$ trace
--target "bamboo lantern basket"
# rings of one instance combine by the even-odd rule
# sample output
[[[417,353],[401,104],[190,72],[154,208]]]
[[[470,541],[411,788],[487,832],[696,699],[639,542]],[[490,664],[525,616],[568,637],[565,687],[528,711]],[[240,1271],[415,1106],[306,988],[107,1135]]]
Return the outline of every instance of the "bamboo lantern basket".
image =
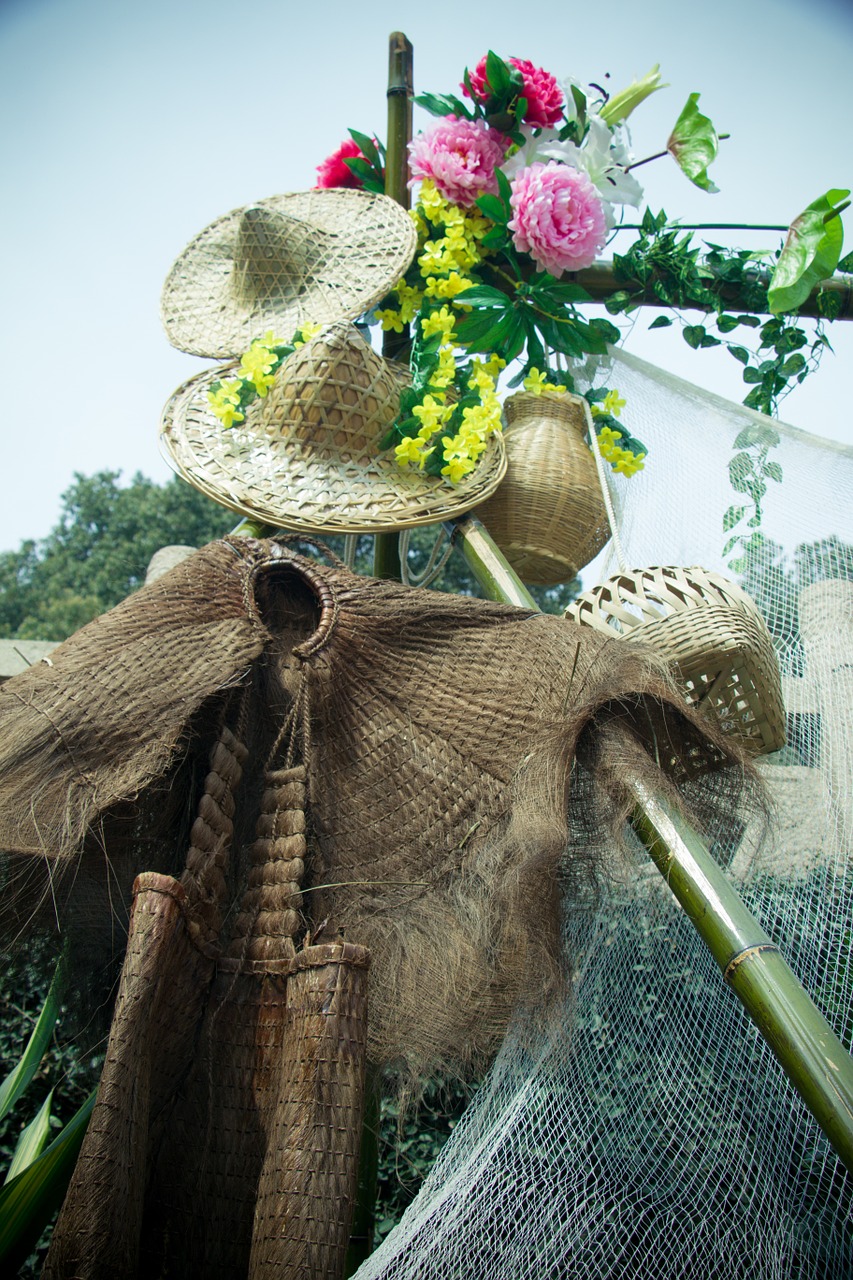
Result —
[[[647,643],[670,661],[689,703],[717,717],[726,732],[737,737],[752,755],[778,751],[786,742],[785,714],[778,663],[769,632],[757,606],[747,594],[720,574],[696,567],[655,567],[621,573],[579,596],[566,611],[566,618],[627,640]]]
[[[512,396],[504,403],[507,474],[495,493],[477,509],[477,514],[516,572],[525,582],[549,586],[569,581],[598,554],[611,536],[594,460],[584,438],[587,425],[583,399],[567,394],[521,392]]]

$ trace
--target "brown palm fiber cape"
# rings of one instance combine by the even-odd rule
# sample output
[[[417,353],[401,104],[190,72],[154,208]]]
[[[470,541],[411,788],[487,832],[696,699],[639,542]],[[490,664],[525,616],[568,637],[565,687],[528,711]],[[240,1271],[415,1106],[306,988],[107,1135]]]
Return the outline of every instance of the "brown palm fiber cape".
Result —
[[[619,825],[630,803],[624,778],[641,777],[661,793],[677,788],[688,809],[732,822],[745,770],[731,743],[691,712],[649,653],[547,615],[362,578],[298,555],[285,543],[228,538],[205,548],[79,632],[42,663],[0,687],[0,847],[8,852],[7,892],[23,928],[33,902],[88,930],[121,937],[133,899],[129,941],[97,1104],[47,1261],[49,1277],[325,1277],[340,1274],[353,1193],[364,1059],[414,1072],[461,1067],[492,1052],[515,1008],[549,1005],[561,989],[560,903],[566,893],[584,896],[599,865],[606,832]]]

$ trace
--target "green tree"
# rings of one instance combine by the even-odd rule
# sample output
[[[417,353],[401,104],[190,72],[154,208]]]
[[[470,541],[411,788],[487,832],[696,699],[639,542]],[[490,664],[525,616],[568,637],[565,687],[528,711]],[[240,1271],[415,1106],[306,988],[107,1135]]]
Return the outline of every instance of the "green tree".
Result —
[[[104,471],[89,477],[78,474],[63,497],[59,522],[43,541],[25,541],[18,550],[0,554],[0,636],[61,640],[105,610],[110,608],[142,584],[151,555],[160,547],[173,542],[199,546],[228,531],[236,521],[234,516],[176,476],[162,486],[137,473],[128,485],[119,485],[120,472]]]

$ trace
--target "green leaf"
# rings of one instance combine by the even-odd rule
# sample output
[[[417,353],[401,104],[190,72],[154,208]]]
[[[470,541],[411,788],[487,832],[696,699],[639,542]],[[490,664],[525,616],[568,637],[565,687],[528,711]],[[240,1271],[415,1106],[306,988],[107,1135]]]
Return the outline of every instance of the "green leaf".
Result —
[[[504,204],[496,195],[487,194],[476,199],[476,207],[487,217],[498,224],[505,225],[508,217],[508,211]]]
[[[839,214],[847,206],[846,199],[850,193],[847,189],[831,189],[811,203],[791,224],[768,289],[768,303],[774,314],[795,310],[807,299],[815,286],[834,273],[839,261],[843,240],[843,230]]]
[[[764,471],[765,475],[777,483],[781,483],[783,479],[783,471],[781,465],[774,461],[769,461],[765,464]]]
[[[660,314],[649,326],[649,330],[672,326],[673,321],[671,318]]]
[[[698,187],[710,193],[715,193],[719,190],[708,177],[707,168],[717,155],[718,147],[718,136],[711,120],[698,110],[699,93],[691,93],[676,123],[667,143],[667,148],[687,177]]]
[[[94,1106],[97,1090],[93,1090],[85,1102],[52,1143],[25,1169],[0,1189],[0,1261],[6,1274],[14,1274],[35,1246],[42,1232],[64,1197],[83,1141],[91,1112]]]
[[[454,302],[458,302],[478,306],[500,307],[508,310],[512,304],[509,298],[500,290],[491,286],[483,285],[478,285],[460,292],[454,297]]]
[[[805,368],[807,362],[801,353],[797,352],[788,357],[782,365],[779,371],[780,375],[786,378],[789,378],[795,375]]]
[[[717,316],[716,323],[718,328],[722,333],[726,333],[730,332],[741,324],[741,317],[725,314],[721,314]]]
[[[8,1182],[31,1164],[43,1150],[49,1136],[51,1107],[54,1089],[51,1089],[35,1117],[22,1131],[19,1137],[4,1181]]]
[[[512,192],[509,180],[501,169],[496,169],[495,174],[499,191],[499,195],[503,202],[508,212],[510,208],[510,201]]]
[[[379,157],[374,140],[367,135],[350,128],[349,131],[351,137],[357,144],[365,157],[376,167],[381,168]]]
[[[511,87],[511,68],[491,50],[487,53],[486,62],[486,80],[492,95],[498,97],[506,94]]]
[[[469,119],[475,118],[472,111],[456,97],[451,95],[436,95],[428,93],[422,93],[415,96],[413,101],[431,114],[437,116],[445,116],[453,114]]]
[[[748,367],[744,369],[742,377],[743,381],[748,384],[760,384],[763,380],[763,376],[761,372],[753,367]]]
[[[749,351],[741,346],[727,345],[727,349],[730,354],[743,365],[747,365],[749,361],[750,355]]]
[[[571,282],[558,283],[554,282],[540,288],[534,284],[531,295],[538,299],[540,295],[554,299],[562,304],[591,301],[591,297],[588,292],[578,284]]]
[[[850,253],[839,260],[836,270],[842,273],[848,273],[853,272],[853,253]]]
[[[705,328],[701,325],[688,325],[683,328],[682,335],[687,344],[694,349],[698,349],[704,344],[704,340],[707,335]]]
[[[61,994],[64,983],[64,967],[61,959],[57,964],[44,1005],[25,1049],[19,1061],[0,1086],[0,1118],[4,1117],[12,1108],[24,1092],[33,1078],[43,1057],[53,1032],[59,1013]]]
[[[746,511],[746,507],[740,506],[730,506],[725,514],[723,521],[723,531],[727,532],[739,523]],[[723,554],[726,554],[729,548],[727,547]]]

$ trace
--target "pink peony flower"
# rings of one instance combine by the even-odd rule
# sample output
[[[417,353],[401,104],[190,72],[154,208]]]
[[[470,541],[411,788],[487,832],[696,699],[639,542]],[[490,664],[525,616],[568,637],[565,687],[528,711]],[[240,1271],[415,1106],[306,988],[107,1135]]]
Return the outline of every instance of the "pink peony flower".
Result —
[[[429,131],[419,134],[409,145],[411,179],[431,178],[441,195],[450,202],[469,208],[483,193],[497,194],[496,168],[504,159],[507,141],[502,135],[491,129],[482,121],[470,121],[450,116],[443,119]]]
[[[342,142],[339,148],[324,160],[317,168],[318,177],[317,188],[362,188],[362,181],[353,174],[344,161],[349,158],[366,158],[355,140],[350,138]]]
[[[579,170],[552,161],[547,163],[535,162],[520,172],[512,182],[510,203],[514,216],[508,223],[516,249],[531,255],[538,267],[558,277],[566,270],[580,270],[592,264],[605,243],[607,229],[603,202],[588,176]]]
[[[561,117],[564,99],[563,94],[554,76],[541,68],[536,68],[530,61],[511,57],[505,61],[522,73],[523,85],[522,95],[527,99],[527,108],[523,121],[535,127],[550,127],[556,125]],[[483,103],[492,93],[486,77],[486,56],[484,56],[469,77],[475,98]],[[462,88],[466,96],[471,96],[463,83]]]

